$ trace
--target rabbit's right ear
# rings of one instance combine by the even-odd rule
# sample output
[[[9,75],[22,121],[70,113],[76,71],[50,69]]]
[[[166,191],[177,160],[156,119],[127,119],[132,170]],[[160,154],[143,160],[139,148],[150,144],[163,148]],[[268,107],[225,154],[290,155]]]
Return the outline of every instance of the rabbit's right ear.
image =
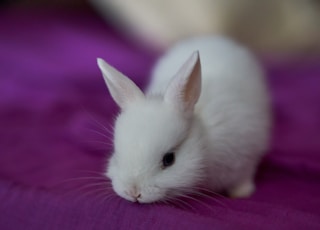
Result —
[[[106,63],[103,59],[99,58],[98,57],[97,62],[99,67],[103,75],[103,77],[111,95],[114,100],[123,111],[127,106],[129,104],[134,101],[144,98],[144,95],[142,91],[127,77],[113,67]]]
[[[187,60],[178,71],[170,83],[165,93],[164,98],[166,102],[171,104],[177,108],[188,116],[193,113],[194,107],[198,100],[200,96],[201,90],[201,65],[200,61],[199,52],[195,50]]]

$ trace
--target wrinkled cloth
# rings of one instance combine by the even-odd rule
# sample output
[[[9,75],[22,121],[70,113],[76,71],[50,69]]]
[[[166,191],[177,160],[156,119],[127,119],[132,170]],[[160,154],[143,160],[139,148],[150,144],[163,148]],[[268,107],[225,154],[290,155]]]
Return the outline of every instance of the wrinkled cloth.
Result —
[[[150,70],[158,55],[142,48],[106,24],[90,10],[19,9],[1,9],[0,18],[0,230],[75,229],[80,230],[98,229],[272,229],[320,229],[320,59],[300,60],[277,65],[267,62],[263,63],[266,69],[274,113],[274,127],[270,150],[260,165],[256,179],[258,191],[249,199],[231,199],[207,194],[194,200],[181,200],[174,204],[141,205],[129,202],[114,195],[109,184],[100,176],[112,151],[112,124],[119,110],[111,99],[96,63],[96,58],[101,57],[130,77],[140,87],[144,88],[148,82]]]

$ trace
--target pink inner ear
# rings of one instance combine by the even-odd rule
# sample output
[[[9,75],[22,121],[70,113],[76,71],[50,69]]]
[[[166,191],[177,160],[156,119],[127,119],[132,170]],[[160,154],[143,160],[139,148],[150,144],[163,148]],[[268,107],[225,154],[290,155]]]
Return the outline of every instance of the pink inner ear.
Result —
[[[201,69],[200,60],[198,59],[192,71],[184,88],[183,93],[183,100],[185,104],[189,107],[193,107],[189,109],[193,109],[194,106],[198,100],[200,95],[201,89]]]
[[[122,107],[124,107],[134,101],[138,100],[138,99],[143,97],[143,96],[140,90],[133,82],[129,81],[129,79],[125,78],[118,78],[116,93],[119,99],[120,100],[121,100]]]
[[[121,108],[121,109],[125,109],[129,104],[135,101],[137,101],[145,97],[144,96],[144,95],[140,89],[128,78],[122,75],[121,77],[119,74],[112,80],[116,80],[110,84],[110,91],[112,95],[112,96],[116,102]]]
[[[98,58],[97,60],[99,68],[101,69],[104,78],[111,95],[114,100],[121,108],[121,109],[125,109],[126,108],[128,104],[132,103],[134,101],[144,98],[144,94],[142,92],[131,80],[116,69],[107,63],[102,59]]]
[[[177,73],[169,85],[165,94],[165,101],[173,105],[184,113],[189,114],[193,112],[194,106],[198,100],[200,95],[201,89],[201,66],[198,52],[194,52],[182,66]]]

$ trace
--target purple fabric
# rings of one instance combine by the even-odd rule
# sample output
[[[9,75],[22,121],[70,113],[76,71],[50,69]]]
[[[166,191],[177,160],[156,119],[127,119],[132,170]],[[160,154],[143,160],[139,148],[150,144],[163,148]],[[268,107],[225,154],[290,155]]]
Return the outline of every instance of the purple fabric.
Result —
[[[234,200],[219,197],[212,199],[204,197],[173,205],[160,204],[154,205],[145,205],[133,204],[117,197],[105,195],[114,193],[108,189],[104,191],[95,172],[101,172],[110,149],[110,134],[102,128],[101,124],[109,128],[117,112],[117,108],[108,93],[96,64],[96,57],[102,57],[128,75],[141,87],[147,84],[149,71],[157,55],[137,47],[107,26],[93,13],[88,10],[41,10],[11,9],[2,11],[0,15],[0,224],[0,230],[39,229],[86,229],[250,229],[320,229],[320,67],[318,59],[278,65],[266,65],[269,76],[268,80],[272,94],[275,113],[275,126],[271,150],[262,163],[257,176],[257,191],[250,199]]]

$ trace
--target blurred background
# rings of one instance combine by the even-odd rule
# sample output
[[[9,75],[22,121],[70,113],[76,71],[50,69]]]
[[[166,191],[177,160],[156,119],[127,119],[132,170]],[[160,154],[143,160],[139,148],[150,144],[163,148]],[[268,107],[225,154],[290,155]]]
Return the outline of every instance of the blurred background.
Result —
[[[71,0],[67,1],[59,0],[4,0],[1,5],[10,5],[34,7],[64,7],[77,8],[93,7],[108,23],[112,23],[114,27],[139,44],[153,50],[163,50],[177,41],[186,37],[205,34],[225,34],[238,40],[260,53],[275,53],[288,57],[292,55],[305,54],[312,55],[320,52],[320,0],[267,0],[263,1],[249,0],[139,0],[132,1],[128,0]]]

